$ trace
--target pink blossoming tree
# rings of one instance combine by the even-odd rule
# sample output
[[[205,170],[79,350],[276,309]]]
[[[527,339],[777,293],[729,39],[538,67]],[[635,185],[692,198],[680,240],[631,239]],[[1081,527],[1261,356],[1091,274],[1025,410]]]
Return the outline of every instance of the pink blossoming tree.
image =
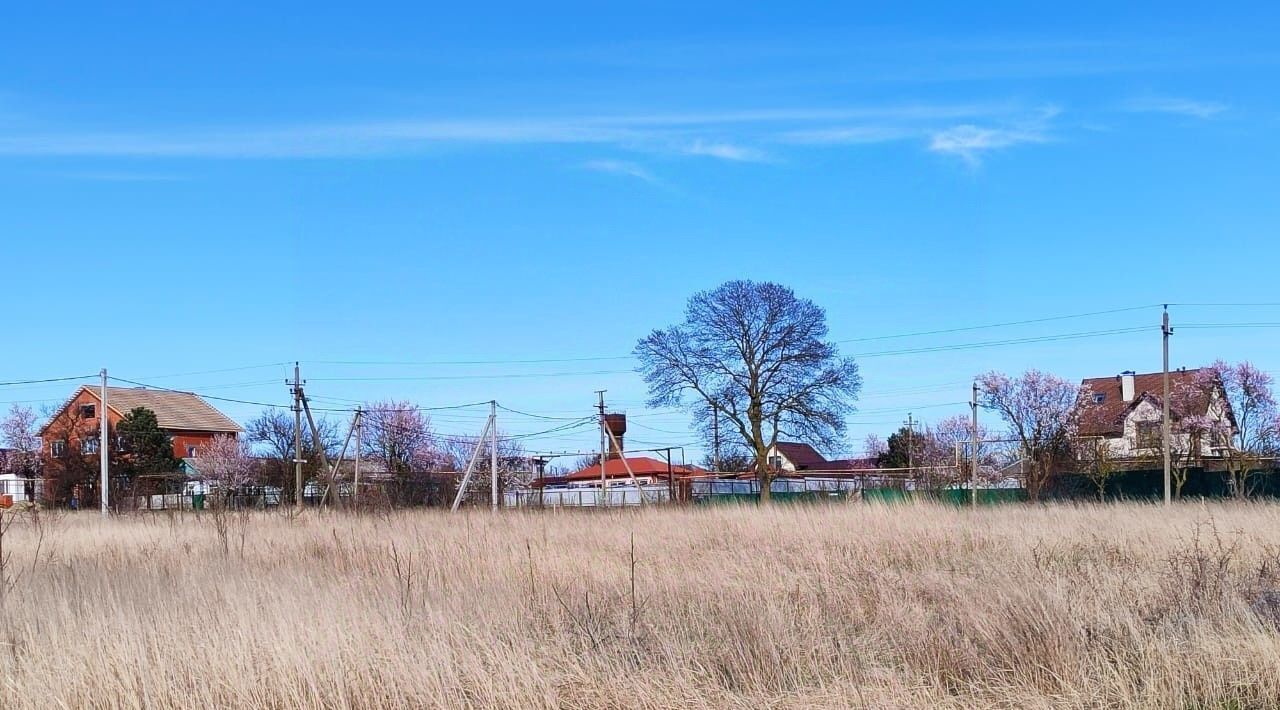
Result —
[[[1026,486],[1029,498],[1034,501],[1039,499],[1045,484],[1049,481],[1056,467],[1070,457],[1081,414],[1079,404],[1087,400],[1083,387],[1050,374],[1033,369],[1016,378],[997,372],[990,372],[978,377],[981,406],[998,414],[1008,427],[1011,437],[1019,441],[1022,454],[1027,461]]]

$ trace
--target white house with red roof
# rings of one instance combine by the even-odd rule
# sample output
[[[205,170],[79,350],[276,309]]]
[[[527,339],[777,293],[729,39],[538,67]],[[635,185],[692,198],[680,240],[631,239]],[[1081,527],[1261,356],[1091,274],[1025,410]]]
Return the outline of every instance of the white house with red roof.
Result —
[[[1137,374],[1127,370],[1118,376],[1083,379],[1078,436],[1083,439],[1100,439],[1106,442],[1108,453],[1118,459],[1149,459],[1161,455],[1163,408],[1163,372]],[[1228,445],[1230,432],[1234,430],[1235,420],[1221,383],[1208,369],[1180,369],[1169,373],[1171,421],[1175,424],[1190,417],[1200,417],[1202,431],[1214,432],[1214,436],[1197,436],[1193,442],[1175,426],[1172,432],[1172,451],[1196,450],[1201,458],[1210,458],[1220,455],[1222,448]]]

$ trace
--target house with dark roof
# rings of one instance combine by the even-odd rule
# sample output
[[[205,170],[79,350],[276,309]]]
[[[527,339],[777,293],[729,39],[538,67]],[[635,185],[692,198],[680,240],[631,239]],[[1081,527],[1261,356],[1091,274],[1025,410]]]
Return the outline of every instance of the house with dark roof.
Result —
[[[1083,379],[1078,437],[1104,440],[1111,455],[1118,459],[1151,459],[1161,455],[1163,407],[1163,372],[1137,374],[1128,370],[1116,376]],[[1186,417],[1204,417],[1220,431],[1234,431],[1234,417],[1220,382],[1209,371],[1201,369],[1180,369],[1169,373],[1171,421],[1176,423]],[[1190,440],[1174,431],[1171,449],[1181,451],[1197,450],[1201,458],[1219,457],[1229,437],[1221,436],[1215,440]]]
[[[849,472],[873,470],[877,468],[875,458],[861,458],[828,460],[808,443],[794,442],[778,442],[769,449],[767,461],[773,470],[785,474],[795,474],[807,471],[828,473],[835,472]]]
[[[101,400],[101,388],[82,385],[39,431],[46,460],[72,455],[96,455],[98,451],[100,423],[105,415],[109,428],[115,427],[123,417],[135,408],[147,408],[155,414],[159,428],[171,437],[174,456],[179,459],[195,457],[203,445],[220,435],[236,436],[243,431],[242,427],[193,393],[139,388],[107,387],[105,412]]]

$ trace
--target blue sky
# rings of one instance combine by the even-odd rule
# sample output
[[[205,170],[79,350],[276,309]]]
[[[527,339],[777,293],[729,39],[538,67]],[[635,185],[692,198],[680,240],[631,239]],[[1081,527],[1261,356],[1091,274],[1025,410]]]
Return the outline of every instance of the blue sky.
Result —
[[[316,400],[338,409],[353,401],[397,396],[431,406],[495,399],[515,409],[560,418],[589,414],[597,388],[633,416],[633,442],[690,444],[684,414],[643,409],[644,390],[626,355],[648,330],[677,321],[688,294],[732,278],[777,279],[827,308],[833,337],[862,363],[866,392],[851,423],[849,451],[856,453],[866,432],[888,432],[910,412],[929,421],[964,410],[973,373],[1039,367],[1071,378],[1159,368],[1158,307],[988,329],[884,339],[880,337],[1166,303],[1273,303],[1278,174],[1277,11],[1272,5],[1066,5],[1048,12],[1007,4],[828,5],[650,4],[625,10],[584,4],[317,7],[304,3],[235,9],[173,5],[140,8],[53,5],[9,10],[0,36],[0,239],[6,291],[23,306],[7,312],[0,381],[89,374],[106,365],[116,376],[254,402],[286,403],[285,363],[300,359]],[[1273,328],[1182,329],[1174,336],[1174,366],[1245,357],[1277,371]],[[1174,306],[1174,325],[1280,322],[1280,307]],[[1138,327],[1146,332],[907,354],[904,350]],[[56,402],[68,389],[65,383],[0,388],[0,402]],[[477,430],[485,412],[478,408],[440,412],[436,428],[448,433]],[[590,430],[529,439],[530,449],[575,449],[594,445]],[[535,433],[559,421],[510,415],[502,424],[511,433]],[[218,403],[242,421],[260,407]]]

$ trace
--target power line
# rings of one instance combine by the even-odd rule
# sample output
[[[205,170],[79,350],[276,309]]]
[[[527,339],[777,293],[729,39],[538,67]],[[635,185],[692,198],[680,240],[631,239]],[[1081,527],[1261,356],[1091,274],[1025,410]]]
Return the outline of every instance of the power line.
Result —
[[[8,382],[0,382],[0,386],[7,386],[37,384],[62,382],[89,379],[97,376],[95,375],[87,375],[85,376],[65,377],[38,379],[10,381]]]
[[[447,405],[427,407],[422,407],[416,406],[412,407],[390,408],[377,408],[373,406],[365,406],[363,410],[367,413],[384,412],[388,413],[401,412],[420,412],[454,410],[480,406],[486,406],[490,404],[489,400],[453,405]],[[340,411],[355,411],[354,408]],[[376,403],[364,403],[367,405],[376,405]],[[310,394],[308,398],[314,398]]]
[[[1042,336],[958,344],[861,353],[852,354],[851,357],[866,358],[899,355],[978,349],[989,347],[1088,338],[1140,332],[1150,330],[1153,326],[1133,327]]]
[[[1180,329],[1231,329],[1238,328],[1242,329],[1259,328],[1271,328],[1280,327],[1280,322],[1246,322],[1242,323],[1195,323],[1181,324],[1177,326]]]
[[[596,417],[593,415],[581,418],[577,421],[562,425],[538,432],[504,437],[504,439],[513,440],[517,439],[522,440],[540,437],[548,434],[559,433],[575,430],[579,430],[590,424],[594,423]]]
[[[1136,311],[1147,309],[1159,308],[1162,304],[1150,304],[1082,313],[1012,321],[991,324],[922,331],[909,333],[837,340],[836,343],[845,343],[864,342],[943,334],[1040,323]]]
[[[631,355],[623,356],[595,356],[571,358],[551,358],[508,360],[448,360],[426,361],[367,361],[313,360],[303,361],[307,364],[326,365],[379,366],[436,366],[459,365],[491,365],[514,364],[544,364],[559,363],[626,360],[633,359]]]
[[[567,417],[560,417],[543,415],[525,412],[507,407],[499,403],[498,408],[511,413],[528,417],[547,420],[576,421],[581,418]]]
[[[499,379],[519,379],[602,375],[625,374],[632,374],[634,370],[598,370],[592,371],[542,373],[516,373],[485,375],[414,376],[382,377],[350,377],[308,378],[313,382],[330,382],[425,381]]]
[[[630,422],[630,425],[643,429],[659,433],[681,435],[688,435],[690,431],[679,431],[663,429],[656,427],[648,426],[644,424],[636,422]]]
[[[110,376],[108,379],[150,389],[184,394],[188,394],[214,400],[272,408],[279,409],[289,409],[289,405],[285,405],[238,399],[221,397],[199,393],[187,390],[183,390],[158,386],[114,376]],[[334,411],[332,410],[317,410],[320,411]]]
[[[258,365],[251,365],[189,372],[147,376],[142,379],[160,379],[208,374],[213,374],[251,370],[258,369],[264,369],[270,367],[286,366],[291,363],[284,362],[270,363]]]
[[[1165,304],[1171,307],[1177,306],[1178,307],[1275,307],[1280,306],[1280,302],[1255,302],[1251,303],[1245,302],[1239,303],[1173,303]]]

